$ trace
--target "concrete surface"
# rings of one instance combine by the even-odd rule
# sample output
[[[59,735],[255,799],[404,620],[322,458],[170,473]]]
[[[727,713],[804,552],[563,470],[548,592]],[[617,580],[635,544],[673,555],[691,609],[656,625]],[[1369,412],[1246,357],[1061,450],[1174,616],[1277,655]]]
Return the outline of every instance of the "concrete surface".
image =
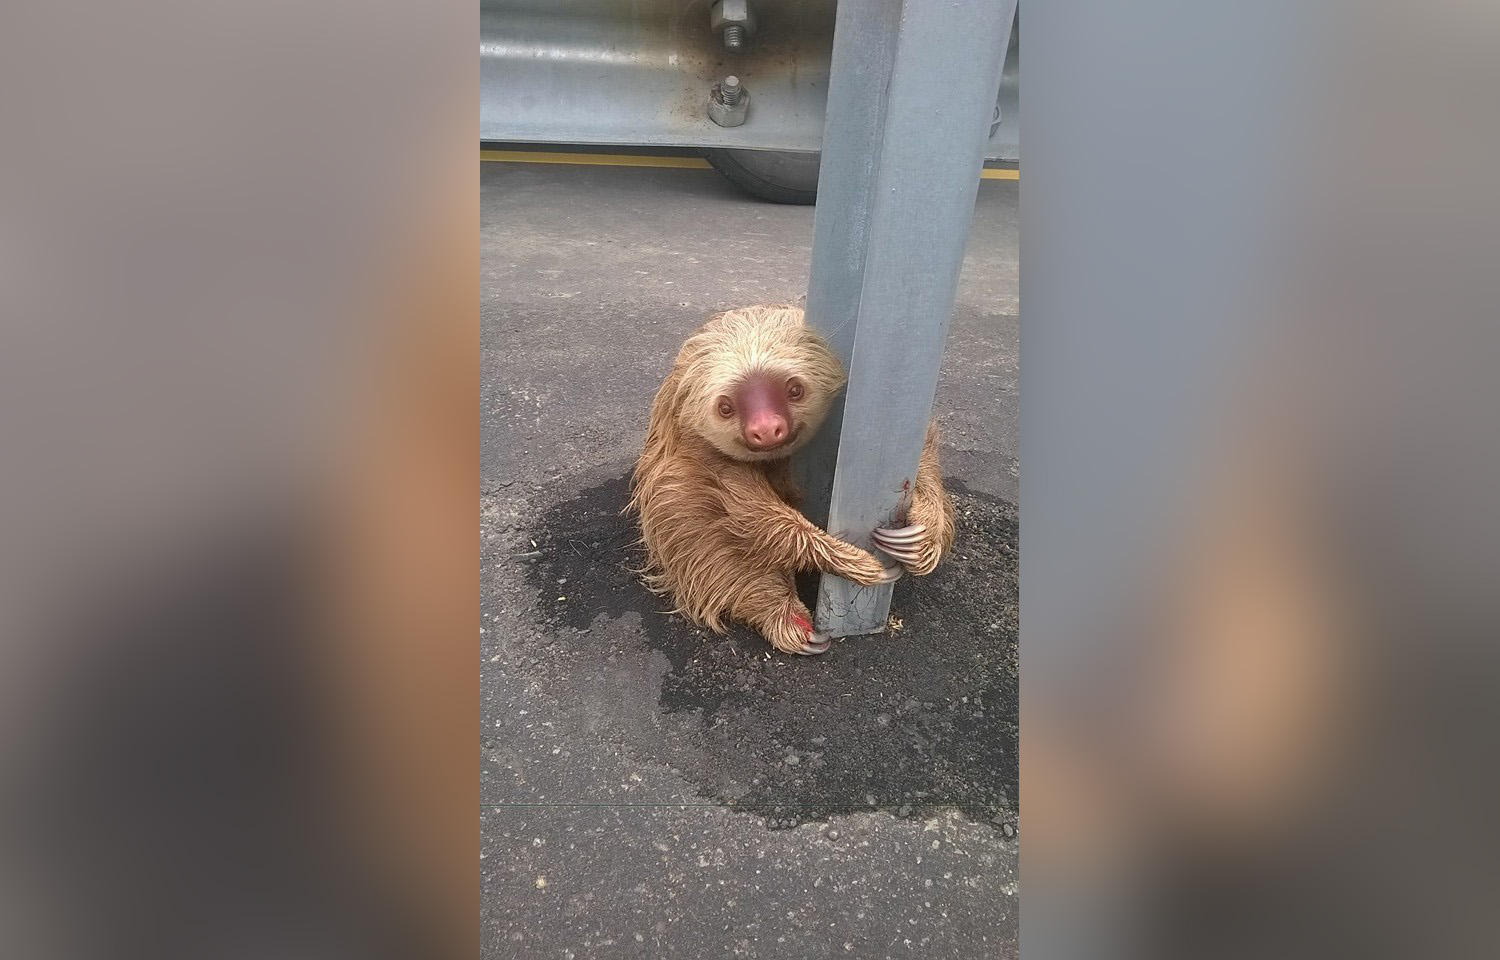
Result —
[[[712,171],[494,164],[482,168],[481,696],[481,872],[484,957],[1015,957],[1019,906],[1016,682],[1017,184],[983,182],[937,400],[946,475],[961,514],[954,558],[930,578],[901,581],[892,608],[901,625],[886,635],[840,641],[822,658],[782,657],[744,628],[715,638],[670,615],[634,578],[633,529],[619,513],[653,393],[683,337],[715,309],[798,298],[805,292],[813,208],[773,206],[746,197]]]

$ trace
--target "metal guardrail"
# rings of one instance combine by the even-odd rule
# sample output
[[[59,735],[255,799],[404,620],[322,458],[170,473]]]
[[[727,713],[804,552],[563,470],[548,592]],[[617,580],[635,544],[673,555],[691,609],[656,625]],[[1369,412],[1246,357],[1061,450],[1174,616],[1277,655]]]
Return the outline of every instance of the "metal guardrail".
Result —
[[[603,0],[481,0],[481,140],[544,143],[643,145],[811,152],[821,150],[826,114],[835,19],[834,0]],[[1019,160],[1019,45],[1010,44],[987,152],[988,159]],[[735,76],[749,95],[749,108],[740,125],[724,127],[710,118],[708,107],[713,86]],[[740,5],[753,19],[753,29],[732,37]],[[872,18],[890,14],[881,4],[871,4],[859,13]],[[964,16],[960,5],[944,15]]]

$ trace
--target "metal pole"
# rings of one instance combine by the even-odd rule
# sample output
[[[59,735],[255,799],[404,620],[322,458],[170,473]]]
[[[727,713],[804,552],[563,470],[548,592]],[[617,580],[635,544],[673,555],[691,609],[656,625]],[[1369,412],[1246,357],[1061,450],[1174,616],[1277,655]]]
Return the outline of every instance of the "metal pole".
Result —
[[[941,359],[1017,0],[871,0],[838,4],[807,305],[808,322],[825,336],[850,375],[846,395],[798,463],[808,517],[848,541],[872,548],[871,532],[903,516],[933,405]],[[886,628],[892,587],[863,587],[827,574],[821,580],[815,615],[817,629],[836,637],[878,632]]]

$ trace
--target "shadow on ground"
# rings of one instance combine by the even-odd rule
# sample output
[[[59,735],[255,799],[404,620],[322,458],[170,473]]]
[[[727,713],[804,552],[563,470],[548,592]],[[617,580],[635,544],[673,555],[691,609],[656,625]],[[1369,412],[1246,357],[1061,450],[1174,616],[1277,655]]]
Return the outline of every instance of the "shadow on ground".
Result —
[[[956,807],[972,820],[991,821],[1013,836],[1018,812],[1017,519],[1014,505],[946,481],[959,513],[959,538],[952,558],[929,578],[904,578],[896,587],[892,610],[896,625],[884,635],[835,641],[829,653],[815,659],[774,654],[762,637],[740,626],[719,637],[663,612],[669,604],[645,590],[632,570],[642,562],[633,523],[619,513],[628,497],[624,475],[577,492],[548,508],[531,527],[537,549],[525,577],[538,592],[539,610],[554,627],[570,627],[583,649],[575,667],[608,669],[605,659],[591,661],[586,648],[601,617],[612,622],[632,614],[639,618],[641,641],[671,663],[662,680],[658,706],[683,730],[681,739],[656,736],[649,743],[657,761],[680,770],[703,796],[762,816],[779,828],[875,807],[903,816],[927,815],[933,807]]]

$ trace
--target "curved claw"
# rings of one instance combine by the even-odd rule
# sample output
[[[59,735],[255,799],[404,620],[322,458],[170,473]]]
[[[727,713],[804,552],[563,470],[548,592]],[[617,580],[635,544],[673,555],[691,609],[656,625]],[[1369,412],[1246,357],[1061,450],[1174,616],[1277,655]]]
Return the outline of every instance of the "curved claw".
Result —
[[[886,553],[903,564],[909,565],[920,560],[921,556],[918,552],[912,551],[885,550]]]
[[[883,584],[893,583],[900,579],[905,573],[905,568],[901,566],[885,567],[882,576],[877,582]]]
[[[874,539],[892,543],[915,543],[926,539],[927,530],[924,524],[914,524],[905,527],[897,528],[877,528],[874,532]]]
[[[873,541],[879,549],[905,566],[921,565],[932,538],[924,524],[915,524],[900,528],[878,528],[873,533]]]
[[[829,638],[817,633],[811,633],[806,643],[802,649],[797,651],[799,655],[808,656],[814,656],[824,653],[829,649],[831,642]]]

